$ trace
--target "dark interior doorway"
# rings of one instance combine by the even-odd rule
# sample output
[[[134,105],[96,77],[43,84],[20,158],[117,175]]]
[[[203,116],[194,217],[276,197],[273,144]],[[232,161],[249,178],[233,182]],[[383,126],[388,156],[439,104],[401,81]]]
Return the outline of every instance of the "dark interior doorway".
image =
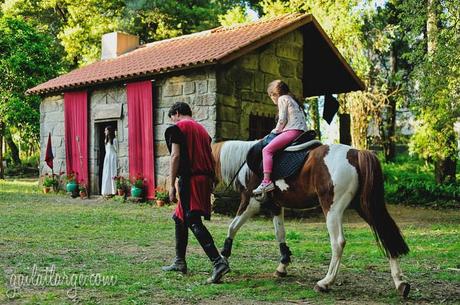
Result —
[[[108,122],[104,122],[96,123],[96,139],[98,147],[98,157],[97,155],[98,161],[98,191],[99,195],[101,193],[102,179],[103,170],[105,154],[105,136],[104,132],[106,127],[110,126],[114,129],[116,136],[117,134],[117,121],[106,121]]]
[[[247,140],[252,140],[261,139],[271,132],[271,131],[276,125],[276,121],[275,117],[271,117],[262,115],[254,114],[250,114],[249,119],[249,139]]]

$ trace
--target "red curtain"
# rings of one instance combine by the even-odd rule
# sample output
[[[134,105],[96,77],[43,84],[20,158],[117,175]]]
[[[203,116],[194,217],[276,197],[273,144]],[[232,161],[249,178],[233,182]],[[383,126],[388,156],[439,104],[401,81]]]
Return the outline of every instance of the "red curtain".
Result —
[[[152,85],[151,81],[143,81],[141,82],[131,83],[127,84],[128,118],[129,169],[130,177],[134,177],[140,174],[145,178],[145,187],[147,199],[154,199],[154,187],[155,183],[154,168],[153,121],[153,112]]]
[[[64,107],[65,129],[66,169],[67,173],[74,172],[76,175],[78,184],[82,182],[88,186],[88,126],[87,117],[88,119],[87,91],[82,91],[78,92],[64,92]]]

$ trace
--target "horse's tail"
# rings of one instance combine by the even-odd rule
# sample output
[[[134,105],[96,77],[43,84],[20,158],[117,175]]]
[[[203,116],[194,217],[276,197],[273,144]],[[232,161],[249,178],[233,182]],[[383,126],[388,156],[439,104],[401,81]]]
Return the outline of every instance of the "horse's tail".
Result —
[[[400,230],[393,219],[389,214],[385,205],[384,196],[384,183],[383,174],[380,163],[375,154],[369,151],[364,150],[358,152],[359,172],[361,186],[360,193],[360,203],[358,209],[359,214],[364,218],[373,230],[378,245],[383,248],[387,257],[397,258],[408,253],[409,248],[401,234]]]

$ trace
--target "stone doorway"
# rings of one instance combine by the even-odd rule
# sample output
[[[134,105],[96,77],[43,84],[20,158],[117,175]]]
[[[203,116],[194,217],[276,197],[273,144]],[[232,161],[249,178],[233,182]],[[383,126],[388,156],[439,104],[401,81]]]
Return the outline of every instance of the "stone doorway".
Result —
[[[95,123],[95,149],[97,153],[96,156],[96,163],[94,177],[98,179],[97,184],[96,182],[97,189],[94,190],[94,194],[101,194],[102,177],[103,169],[105,154],[105,136],[104,132],[105,128],[109,126],[114,129],[116,136],[117,134],[117,121],[116,120],[112,121],[108,121]]]

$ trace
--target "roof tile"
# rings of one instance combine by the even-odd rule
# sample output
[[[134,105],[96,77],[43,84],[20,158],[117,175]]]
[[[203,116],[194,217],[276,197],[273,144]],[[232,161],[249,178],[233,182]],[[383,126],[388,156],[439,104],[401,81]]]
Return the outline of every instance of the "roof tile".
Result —
[[[270,19],[262,20],[253,23],[228,27],[221,27],[197,33],[145,44],[132,51],[113,59],[102,60],[77,69],[41,84],[28,90],[28,94],[44,94],[87,85],[127,79],[137,76],[146,75],[153,75],[202,64],[213,64],[224,61],[226,57],[249,46],[266,37],[285,28],[293,26],[300,26],[312,20],[310,15],[294,13]]]

